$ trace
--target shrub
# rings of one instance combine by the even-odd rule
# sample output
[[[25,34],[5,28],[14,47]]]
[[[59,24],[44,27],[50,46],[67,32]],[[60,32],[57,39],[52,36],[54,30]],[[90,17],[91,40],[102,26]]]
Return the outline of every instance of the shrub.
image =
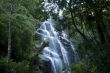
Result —
[[[72,73],[97,73],[97,67],[95,65],[91,65],[81,62],[79,63],[81,64],[73,64],[71,65],[71,69]]]
[[[6,59],[5,58],[1,58],[0,61],[0,73],[29,73],[28,63],[23,61],[24,62],[17,62],[19,63],[14,62],[11,60],[7,63]]]

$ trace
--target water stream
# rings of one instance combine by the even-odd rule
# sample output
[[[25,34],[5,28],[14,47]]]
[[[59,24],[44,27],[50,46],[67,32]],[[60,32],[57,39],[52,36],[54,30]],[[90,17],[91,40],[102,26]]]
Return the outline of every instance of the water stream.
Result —
[[[59,32],[55,30],[54,25],[53,21],[52,23],[52,18],[50,17],[49,19],[43,22],[37,30],[37,33],[41,36],[41,40],[43,41],[47,41],[49,42],[49,46],[44,48],[41,55],[40,56],[42,60],[47,61],[49,62],[52,69],[51,68],[51,73],[71,73],[70,68],[70,64],[73,59],[75,59],[75,61],[79,62],[79,58],[77,53],[72,43],[68,38],[67,34],[63,31],[62,32],[60,35]]]

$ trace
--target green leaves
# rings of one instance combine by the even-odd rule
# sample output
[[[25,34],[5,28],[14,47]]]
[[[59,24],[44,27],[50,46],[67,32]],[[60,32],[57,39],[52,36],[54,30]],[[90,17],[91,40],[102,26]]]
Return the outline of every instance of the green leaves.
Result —
[[[7,63],[5,58],[1,58],[0,61],[0,72],[3,73],[29,73],[29,68],[28,67],[30,66],[28,66],[26,61],[19,62],[17,63],[12,61],[14,60],[10,60],[9,63]]]
[[[97,67],[96,66],[91,64],[92,65],[88,65],[85,60],[83,63],[83,61],[78,64],[72,64],[71,67],[72,73],[97,73]]]
[[[12,38],[11,36],[12,40],[12,49],[11,58],[15,60],[13,61],[21,61],[25,59],[29,59],[29,57],[31,53],[34,43],[35,45],[34,41],[35,41],[33,36],[35,35],[35,30],[36,24],[38,24],[40,19],[40,21],[45,17],[41,16],[45,13],[41,14],[40,15],[41,11],[40,6],[40,2],[37,0],[15,0],[9,1],[5,0],[1,0],[0,5],[0,34],[1,32],[0,37],[0,45],[4,47],[1,47],[0,46],[0,50],[2,48],[1,53],[7,54],[5,53],[7,53],[6,49],[7,50],[8,32],[8,19],[10,16],[11,15],[12,22],[11,22]],[[10,11],[11,12],[9,8],[11,3],[13,12],[10,15]]]

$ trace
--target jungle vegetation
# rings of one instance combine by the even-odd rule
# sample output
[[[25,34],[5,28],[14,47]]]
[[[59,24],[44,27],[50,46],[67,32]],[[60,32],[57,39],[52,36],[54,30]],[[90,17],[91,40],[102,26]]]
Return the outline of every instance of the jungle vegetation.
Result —
[[[46,11],[41,11],[44,9],[43,8],[42,4],[43,0],[0,0],[0,73],[42,73],[42,68],[39,67],[42,65],[42,62],[36,54],[40,54],[36,48],[36,44],[42,43],[41,42],[38,38],[36,32],[35,32],[41,22],[47,19],[49,14],[53,16],[55,20],[59,22],[60,25],[56,25],[56,27],[59,31],[68,29],[68,34],[70,37],[74,42],[80,57],[80,63],[78,64],[74,64],[76,63],[71,64],[71,69],[72,73],[109,73],[110,71],[110,1],[108,0],[71,0],[68,2],[65,0],[52,0],[58,5],[60,9],[64,11],[63,14],[63,18],[62,20],[58,20],[58,15],[53,13],[51,10],[48,14]],[[34,69],[34,64],[36,64],[38,69]],[[34,61],[36,62],[34,63],[30,63]]]

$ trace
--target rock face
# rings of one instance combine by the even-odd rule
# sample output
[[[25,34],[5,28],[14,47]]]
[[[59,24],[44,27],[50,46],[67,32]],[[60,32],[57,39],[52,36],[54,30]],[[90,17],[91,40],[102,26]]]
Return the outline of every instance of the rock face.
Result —
[[[29,66],[30,71],[32,71],[32,73],[34,73],[35,70],[36,72],[39,68],[39,64],[40,62],[37,56],[38,55],[36,55],[32,57],[30,61]]]
[[[44,48],[45,47],[49,46],[48,45],[48,41],[43,41],[40,45],[36,46],[36,49],[38,49],[38,52],[32,56],[31,61],[30,59],[29,67],[32,72],[33,73],[35,72],[33,71],[38,71],[39,69],[43,71],[49,73],[45,70],[42,70],[48,68],[47,64],[48,65],[50,65],[46,63],[49,63],[41,60],[40,59],[38,55],[38,54],[42,53],[41,52]],[[42,63],[43,62],[45,63]],[[44,66],[43,67],[43,65],[44,65]],[[45,68],[45,66],[46,66],[46,67]]]
[[[52,73],[52,70],[50,62],[46,61],[43,61],[43,64],[42,69],[43,73]]]

